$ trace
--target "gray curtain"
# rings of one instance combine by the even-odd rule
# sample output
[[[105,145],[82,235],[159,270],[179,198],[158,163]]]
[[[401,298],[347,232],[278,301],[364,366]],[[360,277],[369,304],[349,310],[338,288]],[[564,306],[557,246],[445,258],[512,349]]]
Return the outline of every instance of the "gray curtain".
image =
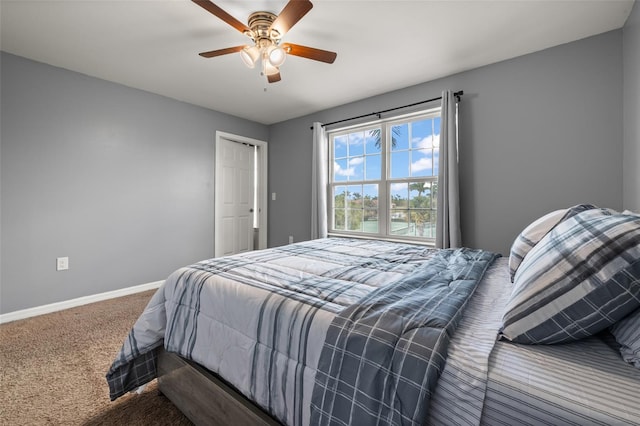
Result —
[[[457,140],[457,104],[452,90],[442,91],[441,125],[440,132],[438,185],[436,229],[436,248],[456,248],[461,246],[460,218],[459,209],[459,192]]]
[[[325,133],[324,128],[321,123],[315,122],[313,125],[313,143],[312,166],[312,188],[311,235],[311,239],[315,239],[327,237],[327,195],[328,173],[328,144]]]

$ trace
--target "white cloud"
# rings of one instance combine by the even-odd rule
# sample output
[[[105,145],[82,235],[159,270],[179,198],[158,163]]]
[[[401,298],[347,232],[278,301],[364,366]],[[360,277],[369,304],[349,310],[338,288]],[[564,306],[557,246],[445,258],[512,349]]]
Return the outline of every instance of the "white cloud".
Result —
[[[431,169],[432,167],[432,161],[430,157],[424,157],[417,160],[418,161],[412,163],[411,168],[412,172],[423,171],[421,170]]]
[[[439,143],[440,135],[436,133],[433,137],[429,136],[424,138],[412,138],[412,146],[419,149],[429,149],[433,147],[438,147]],[[433,138],[433,143],[432,141]]]
[[[341,176],[353,176],[355,173],[355,168],[353,167],[349,167],[345,169],[341,168],[341,166],[336,162],[334,162],[334,174]]]
[[[394,183],[392,184],[391,185],[391,190],[392,192],[407,191],[407,184],[405,183]]]
[[[349,159],[349,166],[355,166],[363,163],[364,161],[364,157],[354,157]]]
[[[352,145],[359,145],[363,144],[364,140],[362,132],[356,132],[358,133],[353,133],[349,134],[349,144]]]
[[[429,137],[423,138],[413,138],[412,141],[412,147],[415,149],[423,149],[430,148],[432,147],[431,140],[432,139],[429,135]]]

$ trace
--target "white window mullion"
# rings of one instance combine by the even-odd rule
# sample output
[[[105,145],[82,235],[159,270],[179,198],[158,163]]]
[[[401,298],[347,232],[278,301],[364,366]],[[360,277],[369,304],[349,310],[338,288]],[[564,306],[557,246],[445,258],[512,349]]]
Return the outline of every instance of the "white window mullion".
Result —
[[[389,235],[389,198],[388,177],[389,163],[388,132],[386,123],[382,123],[380,132],[381,136],[381,181],[379,187],[379,233],[384,236]]]

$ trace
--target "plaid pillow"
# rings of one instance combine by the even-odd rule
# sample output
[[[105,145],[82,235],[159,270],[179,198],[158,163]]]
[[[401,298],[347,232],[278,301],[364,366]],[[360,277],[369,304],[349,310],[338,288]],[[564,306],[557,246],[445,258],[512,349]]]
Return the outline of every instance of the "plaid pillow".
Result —
[[[640,217],[615,213],[607,209],[590,209],[577,214],[557,225],[530,251],[516,272],[513,291],[504,314],[500,338],[520,343],[537,344],[550,344],[577,340],[603,330],[627,315],[640,306]]]
[[[635,312],[616,323],[610,328],[610,331],[620,345],[620,351],[623,358],[626,362],[630,363],[640,369],[640,309],[635,311]]]
[[[596,208],[598,207],[589,204],[580,204],[567,209],[562,209],[550,212],[530,224],[521,232],[515,240],[510,250],[509,265],[511,281],[513,282],[516,271],[527,254],[545,235],[561,222],[583,211]]]

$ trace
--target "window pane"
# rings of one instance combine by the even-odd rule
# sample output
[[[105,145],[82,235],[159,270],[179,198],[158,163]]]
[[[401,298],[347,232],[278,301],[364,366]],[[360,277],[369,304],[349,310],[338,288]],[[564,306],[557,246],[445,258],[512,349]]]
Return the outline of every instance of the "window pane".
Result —
[[[334,138],[334,157],[337,158],[346,157],[347,155],[347,135],[341,135],[343,136],[338,136]]]
[[[346,186],[336,186],[334,189],[334,207],[337,208],[344,208],[345,206]]]
[[[340,230],[345,230],[345,210],[343,209],[334,209],[334,225],[335,229]]]
[[[347,209],[347,229],[353,231],[362,231],[363,214],[362,210],[356,209]]]
[[[348,155],[351,157],[362,155],[364,154],[364,132],[357,132],[349,134],[349,146]]]
[[[432,198],[432,187],[436,185],[436,184],[437,183],[428,181],[423,183],[424,191],[424,195],[429,198],[429,200],[433,199]],[[430,208],[432,206],[431,202],[433,201],[429,201],[430,205],[429,204]]]
[[[335,229],[344,230],[345,228],[345,209],[344,211],[345,204],[346,190],[347,190],[346,186],[335,186],[333,193],[333,203],[334,207],[333,212],[333,221]]]
[[[346,181],[348,177],[350,172],[348,167],[348,163],[347,159],[338,159],[334,161],[334,174],[333,181]]]
[[[363,185],[364,208],[376,208],[377,210],[378,204],[378,184],[370,184],[368,185]]]
[[[408,183],[395,183],[391,185],[391,190],[390,194],[391,204],[390,208],[393,209],[400,208],[404,208],[408,207]]]
[[[434,210],[430,210],[429,213],[428,217],[428,221],[425,221],[424,228],[424,232],[423,236],[427,238],[435,238],[436,228],[436,211]]]
[[[347,201],[347,208],[356,209],[354,208],[361,209],[362,207],[362,185],[351,185],[347,187],[348,194]]]
[[[365,156],[359,156],[357,157],[350,157],[348,162],[349,168],[348,180],[364,180],[364,166]]]
[[[433,164],[432,151],[431,149],[427,150],[422,149],[420,150],[413,150],[412,153],[411,172],[411,176],[433,176]]]
[[[369,210],[365,209],[364,211],[363,232],[372,233],[379,233],[378,210]]]
[[[381,152],[381,130],[382,129],[378,128],[365,132],[365,154],[373,154]]]
[[[412,236],[425,237],[425,232],[430,232],[431,226],[431,222],[430,211],[425,209],[420,209],[416,210],[411,210],[411,226]]]
[[[428,119],[412,123],[412,130],[411,147],[414,149],[418,149],[431,148],[433,136],[432,131],[433,119]]]
[[[410,208],[430,208],[431,201],[430,194],[427,187],[425,182],[416,182],[409,184],[410,193],[409,204]]]
[[[365,157],[366,164],[365,179],[368,180],[379,180],[381,177],[381,155],[369,155]]]
[[[407,235],[409,228],[409,221],[408,223],[409,216],[406,210],[390,210],[390,219],[391,217],[390,226],[390,231],[392,235]]]
[[[405,150],[409,149],[409,137],[408,124],[404,123],[406,124],[395,125],[391,127],[391,132],[392,148],[391,146],[392,151],[399,150]]]
[[[440,133],[441,120],[440,116],[433,118],[434,138],[434,147],[437,147],[438,145]]]
[[[391,178],[400,178],[409,177],[409,151],[403,151],[399,152],[391,152],[391,172],[390,174]]]

